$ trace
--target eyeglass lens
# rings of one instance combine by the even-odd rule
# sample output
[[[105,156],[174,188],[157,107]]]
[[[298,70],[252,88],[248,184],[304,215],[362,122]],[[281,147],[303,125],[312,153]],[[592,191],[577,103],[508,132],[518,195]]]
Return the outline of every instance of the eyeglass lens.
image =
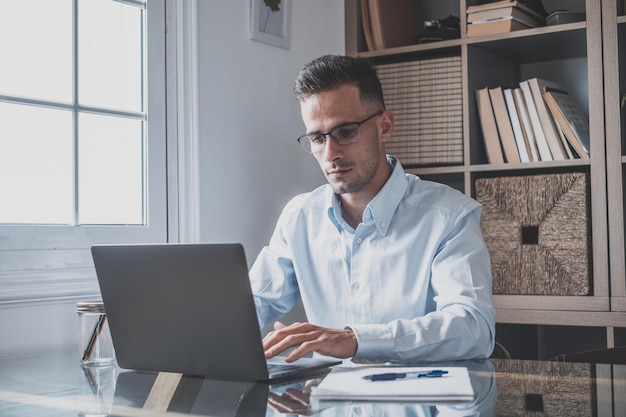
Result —
[[[356,142],[360,137],[360,126],[380,113],[379,111],[359,122],[348,123],[336,127],[327,133],[320,133],[301,136],[298,141],[307,153],[316,153],[322,151],[326,145],[327,137],[330,136],[338,145],[347,145]]]

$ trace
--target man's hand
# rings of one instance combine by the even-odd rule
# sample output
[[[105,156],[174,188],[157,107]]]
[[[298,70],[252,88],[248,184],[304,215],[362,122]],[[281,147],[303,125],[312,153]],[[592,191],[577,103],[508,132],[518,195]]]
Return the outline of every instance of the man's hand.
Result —
[[[272,357],[290,348],[294,347],[296,348],[285,357],[286,362],[291,362],[296,360],[311,352],[316,352],[323,355],[344,359],[354,356],[357,350],[357,340],[355,335],[351,329],[332,329],[320,327],[309,323],[297,323],[287,326],[280,322],[274,323],[274,331],[267,334],[263,341],[266,359]]]
[[[280,395],[270,392],[268,396],[268,404],[277,411],[283,414],[311,415],[311,412],[309,402],[309,393],[306,393],[290,388]]]
[[[283,414],[312,415],[313,413],[310,406],[310,400],[311,388],[319,385],[323,378],[319,378],[308,381],[304,387],[289,387],[280,395],[270,391],[268,398],[268,404],[276,410]]]

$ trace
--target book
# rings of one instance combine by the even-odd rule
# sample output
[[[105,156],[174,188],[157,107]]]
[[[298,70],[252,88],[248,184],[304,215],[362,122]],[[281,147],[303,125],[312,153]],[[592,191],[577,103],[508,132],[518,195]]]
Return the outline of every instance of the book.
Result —
[[[369,26],[371,31],[372,42],[374,50],[378,50],[401,46],[414,44],[416,36],[423,31],[423,20],[421,10],[421,3],[417,1],[403,0],[369,0],[367,10],[369,16],[370,22]]]
[[[520,159],[521,162],[530,162],[527,142],[526,142],[519,119],[518,113],[513,95],[513,91],[510,87],[503,90],[503,93],[509,117]]]
[[[589,135],[589,124],[587,115],[575,99],[570,95],[553,91],[545,91],[544,96],[547,105],[568,142],[580,158],[585,159],[589,159]]]
[[[529,28],[532,27],[513,19],[507,20],[498,20],[481,23],[476,23],[468,24],[466,36],[469,37],[484,36],[494,34],[505,33]]]
[[[548,109],[542,94],[547,90],[565,92],[561,86],[553,82],[537,78],[532,78],[527,80],[529,85],[545,138],[551,153],[554,160],[562,160],[567,159],[567,157],[552,117],[552,115]]]
[[[488,162],[492,164],[500,164],[504,163],[504,159],[501,147],[494,114],[487,86],[481,89],[476,90],[476,98],[479,116]]]
[[[542,161],[549,161],[553,160],[551,152],[546,140],[536,107],[528,81],[524,80],[519,83],[524,99],[529,118],[539,155],[539,159]]]
[[[557,126],[557,130],[562,143],[566,152],[568,159],[574,159],[578,156],[574,156],[573,149],[566,138],[564,133],[560,126],[556,122]]]
[[[520,17],[508,16],[504,16],[493,18],[481,20],[476,20],[470,24],[481,24],[495,22],[499,21],[514,20],[524,24],[528,27],[538,27],[540,23],[530,18],[522,16]]]
[[[524,138],[525,143],[527,147],[530,161],[535,162],[540,161],[540,159],[533,132],[527,109],[521,88],[517,87],[517,88],[512,89],[513,96],[515,103],[518,117]]]
[[[468,369],[464,367],[447,367],[443,368],[421,367],[399,367],[366,366],[353,368],[336,367],[316,386],[311,387],[311,400],[315,402],[339,400],[368,401],[469,401],[474,400],[474,393],[469,374]],[[409,377],[392,380],[386,380],[374,381],[365,379],[369,376],[393,373],[399,374],[406,373],[414,373],[444,372],[444,376],[436,377]]]
[[[488,10],[499,9],[507,8],[512,7],[516,8],[528,14],[536,17],[541,20],[545,19],[541,14],[518,1],[512,0],[502,0],[499,1],[482,4],[470,6],[466,8],[467,15]]]
[[[512,6],[498,8],[484,10],[467,14],[467,22],[471,23],[496,19],[500,19],[506,17],[514,18],[528,24],[533,27],[543,25],[543,18],[537,13],[529,9]]]
[[[520,162],[520,156],[517,147],[514,134],[505,102],[503,92],[501,87],[497,87],[488,90],[494,114],[499,136],[506,161],[507,162]]]

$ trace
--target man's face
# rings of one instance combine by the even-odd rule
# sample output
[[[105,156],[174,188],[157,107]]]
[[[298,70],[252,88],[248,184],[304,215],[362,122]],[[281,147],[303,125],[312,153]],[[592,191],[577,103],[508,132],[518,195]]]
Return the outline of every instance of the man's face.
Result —
[[[333,190],[336,194],[355,193],[374,187],[382,187],[387,176],[380,183],[381,169],[381,163],[386,163],[384,144],[388,137],[382,126],[381,119],[387,117],[386,112],[363,123],[360,127],[360,137],[356,142],[346,145],[338,145],[330,136],[326,137],[327,141],[324,149],[314,155]],[[308,134],[315,133],[325,133],[342,124],[360,121],[382,109],[363,104],[360,100],[358,88],[348,84],[337,89],[310,96],[301,102],[301,114]],[[371,190],[375,193],[379,189]]]

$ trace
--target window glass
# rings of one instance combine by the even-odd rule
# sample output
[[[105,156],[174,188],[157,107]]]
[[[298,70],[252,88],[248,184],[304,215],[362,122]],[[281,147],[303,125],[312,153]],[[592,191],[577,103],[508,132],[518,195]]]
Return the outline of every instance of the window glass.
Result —
[[[0,204],[0,223],[37,223],[72,224],[74,220],[74,164],[72,134],[72,113],[68,111],[0,102],[0,170],[0,193],[2,204]]]
[[[145,225],[146,195],[146,113],[144,107],[145,60],[147,55],[145,48],[146,11],[142,2],[125,2],[109,0],[63,0],[13,1],[0,0],[0,54],[3,58],[0,68],[0,144],[3,177],[0,181],[0,189],[12,201],[0,208],[0,223],[88,225]]]
[[[143,160],[143,122],[140,120],[88,114],[79,117],[79,157],[78,161],[79,171],[79,224],[143,224],[143,197],[144,183],[143,166],[137,162]]]
[[[165,28],[166,6],[164,0],[0,0],[0,252],[8,253],[0,264],[0,305],[28,302],[33,303],[97,297],[99,293],[90,248],[95,244],[164,242],[168,240],[166,116],[165,112],[166,78]]]
[[[67,102],[72,100],[72,0],[1,0],[0,5],[0,95],[10,95]]]
[[[143,21],[141,8],[128,5],[109,0],[83,0],[78,3],[79,18],[78,37],[78,79],[79,103],[83,105],[111,108],[130,111],[142,111],[142,84],[143,80],[142,63],[143,59],[142,42]]]

